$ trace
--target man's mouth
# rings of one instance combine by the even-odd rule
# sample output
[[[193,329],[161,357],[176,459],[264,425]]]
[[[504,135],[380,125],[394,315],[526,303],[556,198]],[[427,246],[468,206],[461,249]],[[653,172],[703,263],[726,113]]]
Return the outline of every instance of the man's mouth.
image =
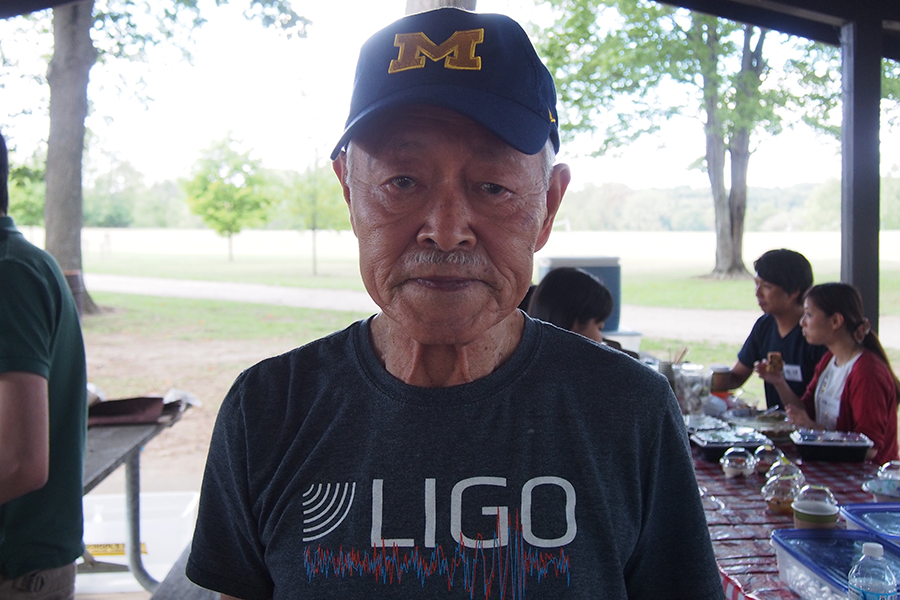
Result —
[[[440,291],[457,291],[465,288],[477,282],[478,281],[470,278],[444,277],[421,277],[419,278],[412,278],[410,281],[429,289]]]

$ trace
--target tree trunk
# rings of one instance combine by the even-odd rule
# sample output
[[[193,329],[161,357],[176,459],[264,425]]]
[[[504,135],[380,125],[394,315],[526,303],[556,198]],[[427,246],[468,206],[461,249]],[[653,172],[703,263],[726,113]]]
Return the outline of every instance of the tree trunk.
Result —
[[[708,177],[714,205],[716,238],[716,262],[712,276],[719,277],[725,273],[734,253],[732,231],[732,216],[729,205],[729,197],[725,184],[726,149],[724,127],[719,114],[719,87],[721,82],[718,70],[719,43],[716,19],[695,18],[694,26],[699,38],[704,40],[703,54],[699,55],[706,119],[704,126],[706,150],[705,157]]]
[[[90,36],[94,0],[84,0],[53,8],[54,49],[47,76],[50,89],[49,117],[50,123],[46,169],[46,200],[45,205],[46,249],[57,260],[64,272],[81,277],[82,262],[81,245],[82,210],[82,165],[85,137],[85,120],[88,108],[87,91],[90,70],[98,57]],[[90,313],[95,306],[85,293],[84,308]]]
[[[729,148],[731,164],[731,188],[728,200],[728,212],[730,229],[721,233],[729,237],[729,254],[723,254],[721,263],[717,252],[717,264],[713,275],[723,278],[741,278],[750,276],[743,262],[742,249],[745,216],[748,193],[747,181],[749,162],[751,155],[750,144],[751,130],[753,123],[751,107],[758,106],[760,79],[764,66],[762,50],[767,31],[761,29],[755,48],[752,43],[755,27],[745,24],[742,54],[742,63],[735,90],[735,123]]]
[[[731,188],[728,201],[731,224],[731,230],[727,233],[731,239],[731,246],[732,254],[722,266],[722,276],[729,278],[738,278],[751,276],[744,264],[742,256],[742,247],[747,198],[747,180],[749,160],[751,155],[749,148],[750,133],[745,127],[734,134],[730,148],[731,168]]]
[[[407,0],[406,9],[406,14],[408,15],[433,9],[443,7],[456,7],[475,12],[477,0]]]

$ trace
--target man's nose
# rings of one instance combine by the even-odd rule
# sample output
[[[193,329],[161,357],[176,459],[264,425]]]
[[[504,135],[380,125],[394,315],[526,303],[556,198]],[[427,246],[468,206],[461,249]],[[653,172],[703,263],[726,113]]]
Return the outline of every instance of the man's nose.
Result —
[[[473,209],[464,189],[456,186],[448,186],[436,191],[429,200],[429,204],[426,210],[425,220],[417,236],[417,241],[421,244],[433,244],[441,250],[449,251],[463,247],[470,247],[475,245],[476,237],[472,227]]]

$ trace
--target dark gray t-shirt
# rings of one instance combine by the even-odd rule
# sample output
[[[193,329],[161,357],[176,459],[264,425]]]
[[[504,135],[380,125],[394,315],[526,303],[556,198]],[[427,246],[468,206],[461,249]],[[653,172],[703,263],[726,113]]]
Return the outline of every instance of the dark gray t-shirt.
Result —
[[[371,350],[367,321],[262,363],[240,374],[219,411],[201,494],[200,511],[187,573],[197,584],[246,600],[320,598],[655,598],[723,598],[723,590],[714,560],[679,407],[665,379],[630,357],[544,323],[527,318],[523,339],[510,360],[489,376],[449,389],[408,386],[387,373]]]

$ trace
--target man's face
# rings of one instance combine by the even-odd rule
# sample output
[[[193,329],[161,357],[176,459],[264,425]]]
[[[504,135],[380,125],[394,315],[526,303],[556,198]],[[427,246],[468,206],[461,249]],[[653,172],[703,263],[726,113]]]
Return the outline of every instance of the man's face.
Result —
[[[385,315],[400,325],[404,333],[424,344],[469,344],[513,311],[524,296],[531,282],[534,252],[546,242],[568,178],[568,170],[561,166],[554,168],[548,194],[543,156],[521,154],[474,122],[454,112],[433,107],[408,107],[388,114],[353,139],[347,154],[334,162],[335,171],[343,183],[353,229],[359,241],[361,274],[366,288]]]
[[[755,277],[756,291],[756,296],[760,307],[766,314],[775,315],[786,313],[797,308],[797,298],[799,295],[799,291],[789,294],[780,286],[765,280],[758,275]]]

